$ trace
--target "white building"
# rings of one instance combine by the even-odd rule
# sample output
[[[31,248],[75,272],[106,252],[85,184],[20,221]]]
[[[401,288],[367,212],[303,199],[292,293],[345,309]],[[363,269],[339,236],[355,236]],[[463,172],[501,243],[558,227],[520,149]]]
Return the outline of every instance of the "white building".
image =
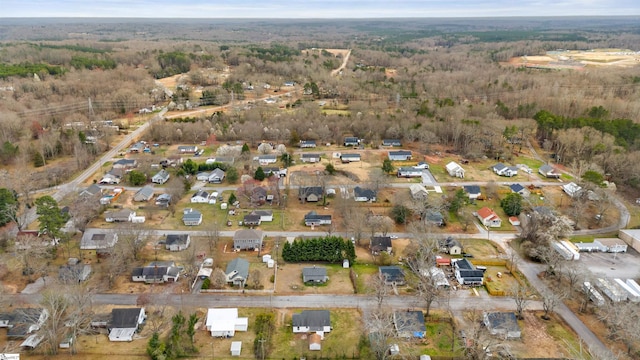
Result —
[[[235,335],[235,331],[247,331],[248,327],[248,318],[244,317],[238,317],[238,308],[210,308],[207,313],[206,324],[207,330],[211,332],[211,336],[216,337],[231,337]]]

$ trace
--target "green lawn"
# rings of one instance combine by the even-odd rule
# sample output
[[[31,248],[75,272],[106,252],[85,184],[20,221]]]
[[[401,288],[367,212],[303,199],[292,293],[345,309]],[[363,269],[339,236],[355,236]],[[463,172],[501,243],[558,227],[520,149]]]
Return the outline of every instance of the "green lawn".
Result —
[[[366,282],[371,276],[378,273],[378,266],[370,264],[361,264],[357,263],[352,266],[352,268],[357,275],[356,282],[356,286],[358,294],[363,294],[367,292],[367,286]]]
[[[494,242],[488,240],[480,239],[462,239],[460,241],[463,247],[465,252],[469,253],[474,255],[474,258],[478,258],[483,259],[483,258],[492,259],[497,257],[502,252],[497,246]]]
[[[532,171],[537,173],[537,169],[545,163],[541,161],[533,158],[527,157],[521,156],[523,157],[518,157],[513,159],[514,163],[527,165]]]

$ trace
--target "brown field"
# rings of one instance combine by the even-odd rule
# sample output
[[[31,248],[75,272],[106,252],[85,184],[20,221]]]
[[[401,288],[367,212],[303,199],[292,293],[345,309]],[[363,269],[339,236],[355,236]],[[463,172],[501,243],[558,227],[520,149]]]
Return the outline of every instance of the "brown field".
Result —
[[[615,49],[595,49],[587,51],[577,51],[549,52],[543,56],[523,56],[510,59],[508,64],[518,66],[544,66],[552,68],[556,67],[560,68],[578,65],[600,67],[604,66],[627,67],[632,67],[640,65],[640,54],[631,50]]]

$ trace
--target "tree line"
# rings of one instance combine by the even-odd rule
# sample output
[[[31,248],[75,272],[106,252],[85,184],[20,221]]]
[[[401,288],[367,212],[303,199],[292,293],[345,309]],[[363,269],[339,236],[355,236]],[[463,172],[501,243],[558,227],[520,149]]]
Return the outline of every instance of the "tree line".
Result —
[[[330,236],[322,238],[303,239],[305,240],[298,239],[291,243],[285,242],[282,252],[283,259],[287,262],[317,262],[315,261],[334,263],[339,263],[346,259],[351,263],[355,262],[356,257],[354,245],[351,241],[342,239],[342,237]]]

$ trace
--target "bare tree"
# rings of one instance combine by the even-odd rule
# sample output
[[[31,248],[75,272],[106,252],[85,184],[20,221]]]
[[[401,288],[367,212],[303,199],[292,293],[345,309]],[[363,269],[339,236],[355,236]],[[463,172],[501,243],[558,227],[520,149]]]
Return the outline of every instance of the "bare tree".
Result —
[[[370,344],[370,348],[376,360],[387,360],[390,356],[389,348],[390,344],[390,340],[395,336],[395,330],[393,324],[393,314],[387,309],[381,308],[367,313],[365,320]]]
[[[556,293],[546,288],[541,294],[542,298],[544,314],[543,314],[542,318],[546,320],[550,320],[549,313],[553,313],[557,305],[562,302],[563,296]]]
[[[210,278],[211,282],[211,286],[215,289],[220,289],[224,288],[227,283],[227,280],[226,275],[222,269],[218,268],[215,268]]]
[[[39,304],[43,309],[47,311],[48,315],[47,319],[41,327],[41,333],[44,337],[44,341],[50,354],[55,356],[58,352],[59,346],[65,331],[65,322],[68,311],[71,305],[66,293],[63,290],[62,292],[52,289],[43,292],[39,302]]]
[[[474,309],[464,313],[464,320],[465,324],[461,330],[461,333],[464,334],[463,339],[463,345],[466,359],[473,360],[483,360],[488,358],[489,348],[497,344],[496,339],[490,335],[483,323],[483,312]]]
[[[260,289],[261,285],[261,281],[262,275],[260,271],[261,270],[255,269],[254,270],[250,272],[248,277],[247,282],[250,287],[254,289]]]
[[[436,256],[439,250],[438,243],[436,239],[425,232],[421,232],[420,229],[423,225],[411,226],[416,244],[416,246],[411,248],[411,252],[407,255],[406,260],[407,265],[415,275],[415,281],[412,285],[416,292],[416,296],[425,304],[426,316],[430,316],[430,310],[434,302],[438,300],[444,292],[441,284],[442,276],[435,266],[436,262]]]
[[[516,313],[517,317],[521,320],[524,318],[523,314],[526,307],[531,300],[531,294],[530,289],[523,285],[519,283],[515,283],[511,288],[509,292],[510,295],[513,299],[515,303],[516,307]]]
[[[122,243],[126,249],[126,254],[134,261],[140,260],[140,256],[142,251],[146,245],[151,231],[145,227],[144,224],[126,223],[118,231],[118,244]]]
[[[377,303],[378,309],[381,309],[384,302],[388,294],[389,287],[386,283],[384,277],[379,273],[375,273],[369,280],[367,286],[368,290],[373,293],[376,299]]]
[[[33,282],[33,275],[44,272],[48,268],[49,246],[44,242],[42,238],[27,234],[21,234],[16,237],[15,245],[15,253],[22,266],[22,271],[23,275],[27,276],[28,282]]]

